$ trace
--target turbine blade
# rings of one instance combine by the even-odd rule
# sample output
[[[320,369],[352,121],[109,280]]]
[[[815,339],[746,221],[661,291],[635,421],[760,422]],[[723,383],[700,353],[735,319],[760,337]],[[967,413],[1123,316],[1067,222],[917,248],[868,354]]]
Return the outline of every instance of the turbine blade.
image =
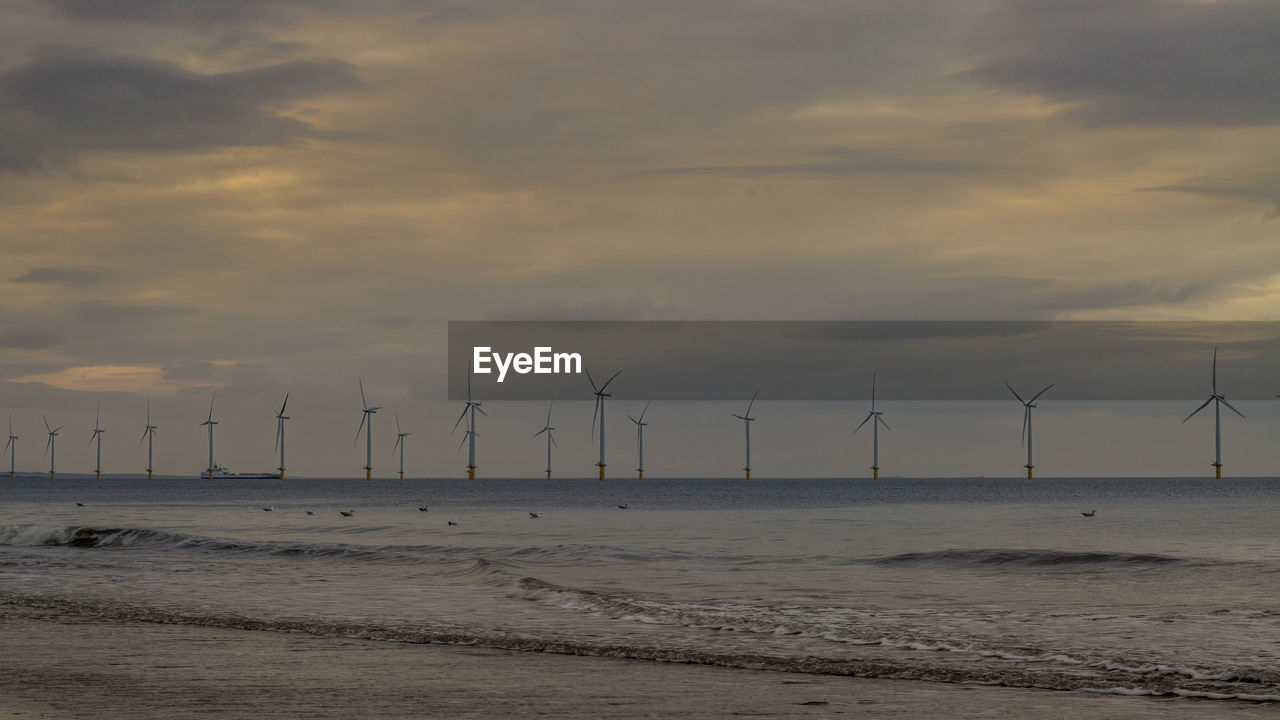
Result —
[[[544,428],[540,430],[531,436],[531,439],[535,438],[548,431],[548,427],[544,427]]]
[[[745,416],[732,413],[731,412],[731,416],[741,420],[747,421],[745,420],[749,419]]]
[[[602,401],[602,398],[597,394],[593,410],[593,415],[591,431],[591,437],[594,438],[595,434],[595,428],[597,416],[599,413]]]
[[[750,417],[752,406],[753,408],[754,401],[757,397],[759,392],[758,388],[753,394],[745,415],[748,417]]]
[[[639,421],[634,418],[628,414],[625,416],[630,420],[637,425],[639,425]]]
[[[52,430],[47,421],[47,416],[46,418],[43,414],[42,416],[42,420],[43,419],[46,426],[47,431],[52,432]]]
[[[458,447],[455,451],[456,452],[460,451],[461,447],[466,443],[467,439],[471,433],[468,429],[463,435]]]
[[[651,403],[651,401],[647,401],[643,409],[639,420],[642,422],[649,406]]]
[[[212,411],[214,406],[214,402],[216,398],[216,387],[212,394],[210,408],[208,416],[208,421],[212,421]]]
[[[392,450],[391,457],[395,455],[396,451],[400,445],[402,440],[402,436],[397,435],[397,439],[394,445]]]
[[[586,373],[588,376],[589,382],[593,389],[593,393],[597,393],[600,392],[600,388],[597,387],[588,369],[587,368]]]
[[[53,436],[51,433],[47,442],[43,457],[47,457],[49,449],[53,441]]]
[[[1050,384],[1050,385],[1046,387],[1031,398],[1028,402],[1033,404],[1037,398],[1038,398],[1054,386],[1054,384]]]
[[[1202,410],[1211,403],[1215,398],[1212,396],[1207,400],[1200,406],[1196,410],[1191,413],[1181,422],[1186,423],[1190,418]]]
[[[552,407],[554,403],[554,399],[549,402],[549,403],[546,421],[545,426],[549,426],[551,418]]]
[[[876,385],[877,373],[873,371],[873,381],[871,397],[871,407],[874,412],[875,407],[876,395]]]
[[[396,426],[396,430],[398,434],[401,433],[401,428],[400,423],[398,417],[398,411],[395,416]]]
[[[470,403],[464,407],[462,413],[457,420],[455,424],[451,430],[451,433],[455,431],[458,426],[465,417],[470,407]]]
[[[286,395],[282,404],[279,414],[282,415],[284,414],[290,394],[286,392]]]
[[[1234,412],[1241,417],[1247,419],[1245,415],[1232,406],[1224,397],[1220,400],[1223,405],[1225,405]]]
[[[1026,441],[1027,426],[1030,418],[1031,408],[1024,405],[1024,420],[1022,428],[1022,438],[1021,447],[1025,447]]]
[[[358,379],[362,401],[362,406],[364,409],[368,409],[367,403],[363,389],[362,382],[362,378],[358,378]]]
[[[614,375],[609,378],[600,389],[599,392],[603,393],[616,377],[621,374],[621,371],[617,371]]]
[[[1006,386],[1011,392],[1017,400],[1025,405],[1026,403],[1007,381],[1005,383]]]
[[[864,425],[874,416],[869,413],[865,419],[859,424],[851,434],[852,435],[857,433],[861,428]]]
[[[549,433],[549,438],[553,446],[554,447],[558,448],[558,444],[555,442],[553,434]]]
[[[365,423],[368,417],[368,413],[362,413],[362,418],[353,442],[353,445],[357,444],[358,442],[360,432],[363,430]]]
[[[1213,394],[1217,395],[1216,382],[1216,363],[1217,347],[1215,347],[1213,355],[1212,378],[1212,390]]]
[[[282,421],[278,420],[277,425],[277,429],[275,437],[273,448],[273,452],[278,451],[279,447],[279,443],[282,426]]]
[[[145,439],[146,439],[148,431],[144,429],[139,441],[138,446],[140,446]]]
[[[474,404],[475,409],[481,414],[486,416],[487,418],[487,413],[481,408],[479,403],[478,402]]]
[[[877,421],[881,424],[887,429],[891,430],[891,428],[888,424],[882,417],[877,415]]]

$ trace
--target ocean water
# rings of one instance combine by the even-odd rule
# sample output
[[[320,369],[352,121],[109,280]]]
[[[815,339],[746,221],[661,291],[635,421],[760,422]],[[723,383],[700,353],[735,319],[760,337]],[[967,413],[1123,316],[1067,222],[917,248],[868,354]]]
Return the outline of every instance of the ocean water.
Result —
[[[1204,480],[1184,479],[597,480],[216,480],[0,480],[0,602],[123,619],[417,643],[426,642],[811,673],[1246,702],[1280,701],[1280,479]]]

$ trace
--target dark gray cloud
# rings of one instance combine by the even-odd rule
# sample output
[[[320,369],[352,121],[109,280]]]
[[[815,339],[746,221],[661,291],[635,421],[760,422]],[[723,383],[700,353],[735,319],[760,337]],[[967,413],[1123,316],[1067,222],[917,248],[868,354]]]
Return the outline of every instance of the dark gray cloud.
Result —
[[[13,278],[12,282],[25,283],[45,283],[72,286],[94,284],[102,281],[106,276],[105,271],[99,268],[68,266],[45,266],[33,268],[21,275]]]
[[[313,125],[280,112],[287,103],[356,87],[355,67],[342,61],[295,61],[234,72],[207,75],[189,71],[173,63],[140,57],[96,56],[64,51],[43,51],[27,63],[0,73],[0,115],[8,131],[0,135],[0,169],[27,170],[46,155],[96,149],[117,149],[151,152],[197,151],[220,147],[290,145],[318,134]]]
[[[1235,180],[1208,178],[1190,179],[1181,183],[1140,188],[1138,192],[1174,192],[1235,200],[1252,204],[1259,204],[1271,207],[1266,219],[1274,219],[1280,216],[1280,174],[1272,174],[1245,179]]]
[[[966,74],[999,88],[1035,94],[1076,105],[1070,112],[1088,124],[1215,125],[1264,125],[1280,120],[1280,4],[1264,0],[1229,0],[1222,2],[1190,2],[1183,0],[1135,0],[1119,3],[1102,0],[1050,0],[1046,2],[1007,2],[990,15],[975,68]]]
[[[298,0],[187,0],[183,2],[167,2],[163,0],[114,0],[110,2],[98,2],[94,0],[48,0],[60,15],[74,19],[96,21],[127,21],[190,25],[231,24],[258,20],[287,9],[297,10],[302,7],[329,4],[320,2],[302,2]]]
[[[62,338],[61,333],[52,329],[29,327],[17,327],[0,330],[0,348],[21,349],[42,349],[50,347],[58,343]]]
[[[973,164],[943,159],[921,158],[898,152],[850,148],[826,148],[820,154],[819,159],[807,162],[766,164],[722,165],[657,168],[651,173],[669,175],[721,175],[745,177],[757,177],[794,174],[834,176],[894,175],[915,174],[951,174],[972,172],[978,168]]]

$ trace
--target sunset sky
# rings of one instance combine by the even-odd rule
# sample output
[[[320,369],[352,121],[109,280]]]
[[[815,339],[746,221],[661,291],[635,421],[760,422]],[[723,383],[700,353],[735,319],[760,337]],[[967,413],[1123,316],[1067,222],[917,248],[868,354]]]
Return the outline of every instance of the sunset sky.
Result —
[[[1280,4],[1263,0],[743,2],[476,2],[232,0],[14,0],[0,10],[0,406],[13,414],[20,470],[47,469],[42,413],[59,426],[59,471],[91,472],[94,404],[103,403],[105,472],[139,472],[145,398],[152,398],[158,472],[193,475],[207,463],[202,421],[217,387],[219,460],[239,471],[272,468],[273,410],[290,391],[290,473],[357,476],[365,455],[352,444],[360,417],[359,376],[375,405],[375,475],[391,474],[394,413],[409,432],[411,476],[462,476],[466,460],[449,431],[462,406],[445,401],[446,321],[502,319],[734,320],[913,319],[1280,319]],[[1044,475],[1210,474],[1212,418],[1179,423],[1195,404],[1057,405],[1047,395],[1037,418],[1037,467]],[[1021,408],[1005,403],[889,405],[881,459],[885,475],[1019,475]],[[856,403],[764,403],[753,436],[756,476],[861,475],[871,460],[865,437],[847,437],[866,411]],[[650,475],[737,475],[741,462],[740,406],[694,403],[652,407],[646,445]],[[488,403],[481,427],[480,476],[537,476],[542,469],[542,403]],[[1224,427],[1227,474],[1277,474],[1280,411],[1256,402]],[[593,476],[589,393],[558,407],[559,474]],[[635,457],[624,374],[610,421],[610,474],[629,474]]]

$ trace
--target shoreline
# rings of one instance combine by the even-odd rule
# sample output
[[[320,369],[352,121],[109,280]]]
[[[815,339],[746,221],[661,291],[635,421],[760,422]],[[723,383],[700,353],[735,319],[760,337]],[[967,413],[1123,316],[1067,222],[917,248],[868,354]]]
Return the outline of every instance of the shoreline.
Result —
[[[456,717],[658,718],[929,717],[1110,718],[1199,718],[1210,712],[1221,718],[1274,718],[1274,707],[1242,702],[1218,702],[816,675],[442,645],[327,638],[313,635],[140,622],[5,604],[0,611],[0,720],[49,717],[110,719],[192,717],[247,718]]]

